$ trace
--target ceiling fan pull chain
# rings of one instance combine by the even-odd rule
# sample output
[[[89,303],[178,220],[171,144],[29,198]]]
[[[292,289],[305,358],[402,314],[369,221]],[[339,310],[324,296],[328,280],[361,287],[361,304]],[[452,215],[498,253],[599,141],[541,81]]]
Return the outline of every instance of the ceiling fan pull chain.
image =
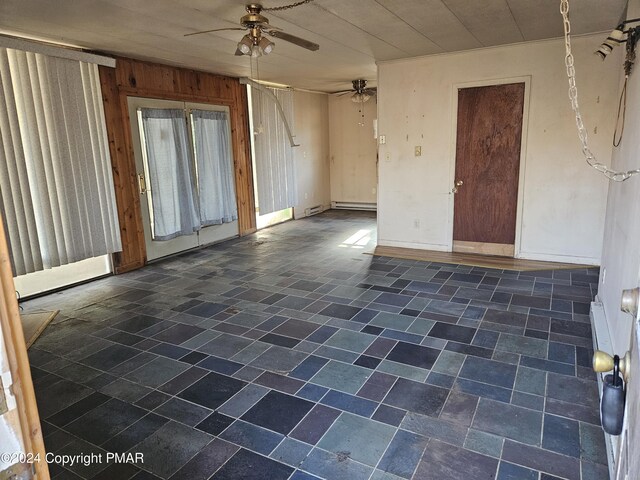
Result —
[[[265,11],[280,11],[290,9],[306,4],[312,3],[315,0],[304,0],[291,4],[278,7],[264,8],[263,6],[262,10]]]
[[[565,62],[569,86],[569,96],[572,109],[575,115],[578,134],[582,147],[582,152],[588,165],[600,172],[609,179],[618,182],[624,181],[635,175],[640,174],[640,169],[636,169],[627,171],[615,171],[603,164],[598,162],[588,145],[588,135],[580,112],[578,100],[578,94],[576,83],[574,61],[574,57],[572,53],[570,34],[571,26],[569,18],[569,0],[560,0],[560,11],[563,19],[565,47]]]

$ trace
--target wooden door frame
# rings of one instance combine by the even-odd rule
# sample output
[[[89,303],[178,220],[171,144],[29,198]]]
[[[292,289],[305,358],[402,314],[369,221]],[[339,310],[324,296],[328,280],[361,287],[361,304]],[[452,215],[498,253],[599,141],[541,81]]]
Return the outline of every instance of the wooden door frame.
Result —
[[[40,460],[33,463],[36,478],[40,480],[46,480],[50,478],[47,464],[43,436],[26,347],[18,304],[13,281],[8,242],[5,232],[3,220],[0,214],[0,325],[4,339],[7,357],[9,362],[12,383],[10,387],[15,398],[25,452],[38,455]]]
[[[524,191],[526,166],[530,94],[531,76],[524,76],[510,77],[455,83],[451,86],[451,132],[449,172],[449,183],[447,187],[448,193],[452,189],[456,180],[455,177],[457,142],[458,104],[458,90],[466,88],[496,86],[517,83],[525,83],[522,123],[521,146],[520,150],[518,188],[516,215],[516,226],[514,248],[514,258],[520,258]],[[447,251],[453,252],[454,201],[454,194],[450,194],[448,207],[447,244]]]

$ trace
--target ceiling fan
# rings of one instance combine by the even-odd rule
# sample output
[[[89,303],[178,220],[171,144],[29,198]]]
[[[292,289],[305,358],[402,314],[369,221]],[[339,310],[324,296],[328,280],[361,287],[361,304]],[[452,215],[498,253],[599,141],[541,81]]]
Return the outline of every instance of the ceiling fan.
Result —
[[[367,81],[363,79],[358,79],[352,81],[353,88],[351,89],[334,92],[331,93],[341,96],[352,92],[351,100],[356,103],[363,103],[369,100],[373,96],[377,94],[377,88],[366,88]]]
[[[310,41],[295,36],[282,31],[281,29],[270,25],[268,20],[265,16],[261,15],[263,8],[261,4],[257,3],[251,3],[246,5],[247,14],[240,18],[240,27],[215,29],[185,34],[184,37],[195,35],[220,31],[237,30],[248,30],[248,33],[239,41],[235,55],[245,55],[258,56],[262,54],[268,54],[274,49],[274,43],[265,37],[265,34],[292,43],[308,50],[315,51],[319,50],[319,45]]]

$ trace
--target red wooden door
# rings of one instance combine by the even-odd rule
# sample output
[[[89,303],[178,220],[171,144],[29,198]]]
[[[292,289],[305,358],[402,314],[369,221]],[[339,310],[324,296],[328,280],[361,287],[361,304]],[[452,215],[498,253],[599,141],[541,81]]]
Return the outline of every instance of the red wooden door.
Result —
[[[453,230],[454,250],[513,255],[513,246],[515,242],[516,214],[525,83],[459,89],[458,94],[458,110],[455,179],[457,183],[463,182],[456,190],[454,205],[454,226]]]

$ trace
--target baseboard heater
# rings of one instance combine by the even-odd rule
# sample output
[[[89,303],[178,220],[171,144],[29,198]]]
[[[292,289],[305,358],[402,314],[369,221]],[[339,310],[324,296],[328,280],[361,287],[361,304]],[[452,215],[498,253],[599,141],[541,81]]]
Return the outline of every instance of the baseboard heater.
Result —
[[[590,317],[593,335],[593,346],[594,350],[600,350],[609,354],[614,355],[610,334],[606,319],[606,315],[602,303],[598,301],[591,302]],[[618,450],[619,437],[615,437],[604,432],[607,453],[610,478],[614,480],[616,469],[614,452]],[[597,374],[599,396],[602,397],[602,392],[603,374]]]
[[[318,214],[323,212],[324,211],[324,207],[322,205],[319,205],[308,208],[305,209],[305,216],[310,216]]]
[[[377,203],[357,202],[351,202],[331,201],[331,208],[334,209],[358,210],[375,211],[377,210]]]

